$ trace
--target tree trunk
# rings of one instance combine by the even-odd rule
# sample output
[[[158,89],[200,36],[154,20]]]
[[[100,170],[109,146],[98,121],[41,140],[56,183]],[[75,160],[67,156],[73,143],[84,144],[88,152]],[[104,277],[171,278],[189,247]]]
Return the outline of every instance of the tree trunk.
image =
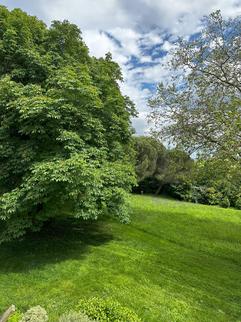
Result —
[[[163,185],[164,184],[160,184],[158,188],[155,193],[155,195],[159,195],[160,192]]]

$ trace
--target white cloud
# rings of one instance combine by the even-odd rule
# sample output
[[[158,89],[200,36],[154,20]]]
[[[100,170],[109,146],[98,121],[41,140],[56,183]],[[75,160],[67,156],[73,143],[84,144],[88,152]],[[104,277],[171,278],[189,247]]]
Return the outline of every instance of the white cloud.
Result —
[[[123,27],[129,24],[129,20],[126,14],[125,10],[122,9],[118,0],[67,0],[39,0],[36,2],[40,2],[47,18],[49,22],[50,21],[58,19],[62,20],[67,19],[80,26],[81,29],[92,29],[107,30],[117,26]]]
[[[193,32],[198,26],[200,17],[218,9],[220,9],[225,17],[234,16],[241,12],[241,2],[236,0],[181,0],[138,0],[134,1],[124,0],[119,1],[127,12],[129,16],[136,21],[138,25],[144,28],[148,26],[157,26],[170,31],[171,33],[184,35]],[[136,15],[137,10],[138,10],[138,14]]]
[[[174,44],[168,41],[165,41],[162,46],[162,49],[168,52],[175,47]]]
[[[121,28],[117,27],[119,28],[114,28],[110,30],[111,34],[120,41],[124,50],[128,55],[132,55],[139,56],[140,54],[140,50],[138,44],[141,34],[139,33],[133,29],[127,28]]]
[[[111,52],[114,60],[118,62],[122,68],[125,82],[121,86],[123,93],[130,96],[136,104],[140,113],[139,118],[133,121],[138,133],[143,133],[148,128],[145,118],[148,112],[147,100],[152,94],[150,87],[143,88],[143,83],[155,84],[168,79],[170,75],[165,67],[170,57],[169,52],[173,47],[173,40],[179,35],[187,37],[200,28],[200,18],[220,8],[224,17],[230,17],[241,14],[241,0],[116,0],[37,0],[33,1],[23,0],[1,0],[2,4],[10,8],[21,7],[30,14],[38,16],[49,24],[53,20],[60,20],[67,19],[80,27],[83,33],[83,37],[89,48],[92,56],[103,57],[106,52]],[[161,50],[168,52],[165,57],[157,57]]]
[[[83,32],[83,37],[90,51],[90,55],[97,57],[97,58],[104,57],[107,52],[111,52],[115,61],[122,66],[128,62],[128,55],[123,54],[121,49],[117,46],[105,32],[97,30],[86,30],[84,31]]]

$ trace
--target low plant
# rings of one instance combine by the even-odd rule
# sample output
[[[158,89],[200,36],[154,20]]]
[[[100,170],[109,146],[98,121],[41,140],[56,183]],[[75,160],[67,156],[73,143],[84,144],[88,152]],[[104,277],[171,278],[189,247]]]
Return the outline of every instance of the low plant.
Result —
[[[37,306],[30,308],[23,316],[20,321],[21,322],[44,322],[48,321],[48,316],[46,310],[40,306]]]
[[[92,298],[87,300],[82,300],[79,302],[78,309],[83,312],[91,318],[101,322],[141,322],[140,318],[136,314],[136,313],[132,311],[128,308],[121,306],[121,304],[111,299]]]

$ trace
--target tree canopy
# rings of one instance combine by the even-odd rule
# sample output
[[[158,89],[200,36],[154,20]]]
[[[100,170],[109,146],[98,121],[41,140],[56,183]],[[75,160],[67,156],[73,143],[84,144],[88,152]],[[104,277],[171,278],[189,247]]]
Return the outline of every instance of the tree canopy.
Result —
[[[159,194],[163,186],[182,182],[185,177],[190,174],[193,167],[193,161],[188,154],[181,150],[175,148],[171,149],[167,149],[160,141],[152,137],[139,136],[141,137],[135,137],[136,163],[136,171],[139,187],[136,191],[142,190]]]
[[[158,166],[159,168],[161,163],[163,165],[166,154],[166,149],[162,143],[155,139],[151,137],[140,136],[135,138],[136,161],[136,168],[137,178],[139,182],[140,182],[147,178],[153,176],[156,172]]]
[[[49,28],[41,21],[17,9],[10,11],[0,5],[0,184],[0,199],[1,241],[21,236],[28,230],[38,230],[46,220],[61,213],[72,213],[77,217],[94,219],[109,212],[123,220],[128,220],[126,205],[126,192],[130,190],[135,181],[132,164],[133,149],[131,139],[132,132],[130,118],[136,111],[129,98],[122,95],[118,84],[122,79],[121,71],[118,65],[112,61],[110,53],[104,58],[97,59],[89,55],[87,46],[83,42],[80,30],[68,21],[54,21]]]
[[[172,78],[166,83],[161,83],[158,88],[157,95],[149,102],[152,109],[150,118],[155,124],[155,131],[163,140],[167,140],[191,152],[202,153],[210,155],[218,155],[240,161],[241,153],[241,52],[241,16],[224,20],[221,15],[220,10],[203,19],[203,28],[201,32],[194,35],[188,40],[180,39],[176,45],[169,68]]]

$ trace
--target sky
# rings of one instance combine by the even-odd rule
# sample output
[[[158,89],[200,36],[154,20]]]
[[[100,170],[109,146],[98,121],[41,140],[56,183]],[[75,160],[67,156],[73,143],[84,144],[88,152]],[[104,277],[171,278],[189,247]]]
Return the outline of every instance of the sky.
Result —
[[[175,45],[175,41],[179,36],[187,38],[199,31],[201,27],[201,18],[220,8],[223,17],[233,17],[241,14],[241,0],[33,0],[0,0],[0,4],[4,5],[10,9],[21,8],[29,14],[37,16],[50,26],[52,20],[67,20],[78,25],[82,32],[84,40],[89,48],[91,56],[103,57],[107,52],[111,52],[114,60],[119,63],[122,69],[124,81],[120,86],[123,94],[128,95],[135,103],[139,114],[137,118],[133,119],[133,125],[138,135],[148,134],[149,126],[146,119],[149,112],[148,99],[155,95],[155,90],[158,83],[167,80],[170,76],[167,67],[167,63],[171,56],[171,50]]]

